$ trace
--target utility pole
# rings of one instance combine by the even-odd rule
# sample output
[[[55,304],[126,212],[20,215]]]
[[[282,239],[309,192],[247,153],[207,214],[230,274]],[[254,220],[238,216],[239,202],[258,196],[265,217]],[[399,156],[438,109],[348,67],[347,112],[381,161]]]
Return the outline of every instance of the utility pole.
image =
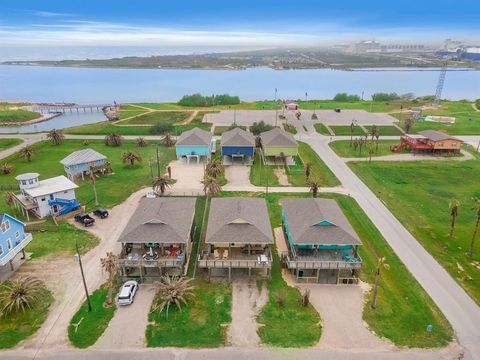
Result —
[[[75,257],[79,263],[82,279],[86,296],[88,306],[88,310],[89,312],[92,311],[92,307],[91,305],[90,298],[87,287],[82,264],[81,257],[78,246],[78,241],[76,240],[76,253]]]
[[[157,175],[159,179],[160,177],[160,166],[159,157],[159,153],[158,144],[156,147],[156,152],[157,168]]]
[[[275,104],[277,101],[277,88],[275,88],[275,95],[274,100],[275,98]]]

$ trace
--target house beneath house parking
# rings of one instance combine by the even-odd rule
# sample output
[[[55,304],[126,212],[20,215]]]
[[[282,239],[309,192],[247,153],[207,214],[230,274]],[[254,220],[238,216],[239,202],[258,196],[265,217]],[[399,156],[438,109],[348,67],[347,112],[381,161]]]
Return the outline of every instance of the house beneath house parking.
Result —
[[[178,139],[176,143],[176,151],[177,159],[185,159],[188,164],[194,158],[197,164],[203,161],[210,161],[212,150],[215,151],[215,142],[210,132],[198,128],[194,128],[190,130],[183,132]]]
[[[122,245],[122,251],[118,263],[120,276],[124,279],[128,278],[149,279],[154,279],[166,274],[175,275],[183,274],[187,267],[192,244],[194,228],[194,219],[196,198],[185,197],[181,198],[170,197],[146,198],[141,199],[135,211],[118,240]]]
[[[222,134],[221,139],[221,151],[223,162],[226,165],[234,164],[239,161],[243,164],[251,165],[253,162],[253,158],[255,151],[255,139],[254,135],[247,131],[237,127]]]
[[[110,165],[107,160],[106,156],[92,149],[81,149],[83,150],[75,151],[60,161],[64,168],[68,178],[72,180],[79,177],[83,179],[93,171],[95,173],[105,173],[110,172]]]
[[[13,260],[21,251],[24,259],[25,257],[24,248],[29,244],[32,239],[32,235],[24,231],[25,224],[19,220],[7,214],[0,214],[0,268],[8,264],[10,265],[10,270],[14,271]]]
[[[400,145],[396,145],[392,147],[392,151],[397,152],[405,148],[410,149],[414,153],[427,153],[443,155],[444,154],[457,154],[460,152],[463,141],[459,139],[442,132],[431,130],[424,130],[426,131],[421,131],[416,134],[406,134],[401,137]]]
[[[273,129],[260,134],[262,150],[263,161],[268,164],[272,163],[275,164],[279,161],[282,163],[293,164],[294,162],[293,156],[298,156],[298,144],[293,135],[278,128]]]
[[[331,199],[299,198],[297,199],[282,199],[282,221],[288,249],[287,253],[281,254],[284,266],[291,271],[298,281],[312,281],[320,283],[328,283],[341,284],[358,282],[358,272],[362,266],[362,261],[358,253],[358,248],[361,244],[361,241],[335,200]]]
[[[29,214],[33,214],[40,218],[51,216],[62,216],[67,214],[80,208],[80,203],[76,200],[75,191],[78,186],[63,175],[43,180],[39,180],[39,173],[26,173],[19,175],[15,178],[18,182],[20,189],[20,193],[13,195],[13,200],[15,207],[21,210],[24,215],[29,221]]]
[[[215,198],[211,200],[205,243],[205,247],[199,256],[198,267],[208,269],[209,279],[212,275],[227,275],[230,282],[233,271],[240,270],[248,271],[249,277],[254,270],[260,275],[269,276],[272,263],[271,247],[274,242],[266,203],[264,199],[256,198]]]

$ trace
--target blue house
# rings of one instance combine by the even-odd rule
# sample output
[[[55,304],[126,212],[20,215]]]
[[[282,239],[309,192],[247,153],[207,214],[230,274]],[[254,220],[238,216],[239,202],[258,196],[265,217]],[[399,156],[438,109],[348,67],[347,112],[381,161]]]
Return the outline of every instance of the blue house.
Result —
[[[176,151],[177,159],[186,159],[188,164],[193,157],[196,161],[196,163],[200,163],[200,161],[210,161],[212,149],[214,152],[215,143],[210,132],[198,128],[194,128],[190,130],[183,132],[178,139],[176,143]]]
[[[91,170],[96,171],[105,171],[108,166],[107,157],[104,155],[92,149],[83,149],[72,153],[59,162],[63,165],[69,179],[74,181],[76,177],[80,177],[84,179],[86,173],[89,173]]]
[[[12,271],[14,270],[13,265],[13,260],[18,253],[22,252],[24,258],[25,256],[24,248],[32,239],[32,235],[24,231],[25,224],[17,219],[7,214],[0,214],[0,267],[9,263]]]
[[[282,199],[282,221],[288,249],[288,253],[282,254],[282,258],[286,266],[296,277],[298,281],[302,280],[329,283],[358,283],[358,272],[362,265],[362,261],[358,254],[358,246],[362,244],[360,239],[334,199],[299,198],[298,199]]]
[[[243,163],[251,164],[253,162],[253,158],[255,151],[255,139],[254,135],[238,127],[237,127],[222,134],[221,141],[221,151],[224,164],[233,164],[235,160],[239,160]]]

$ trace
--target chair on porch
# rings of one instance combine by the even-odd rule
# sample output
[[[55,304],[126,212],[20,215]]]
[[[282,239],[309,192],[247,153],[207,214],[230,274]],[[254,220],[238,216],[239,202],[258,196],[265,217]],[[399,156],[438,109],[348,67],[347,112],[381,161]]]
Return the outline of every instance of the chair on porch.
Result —
[[[226,248],[223,252],[223,258],[224,260],[228,259],[229,255],[229,250],[227,249]]]

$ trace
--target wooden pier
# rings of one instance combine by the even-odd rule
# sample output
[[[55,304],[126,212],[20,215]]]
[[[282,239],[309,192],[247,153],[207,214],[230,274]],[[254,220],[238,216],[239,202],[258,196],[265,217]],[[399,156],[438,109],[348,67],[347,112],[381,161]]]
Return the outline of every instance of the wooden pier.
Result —
[[[50,104],[46,104],[42,103],[32,105],[32,111],[42,113],[62,113],[71,112],[69,113],[78,112],[97,112],[101,111],[105,112],[111,109],[116,109],[121,105],[117,104],[56,104],[54,103]]]

